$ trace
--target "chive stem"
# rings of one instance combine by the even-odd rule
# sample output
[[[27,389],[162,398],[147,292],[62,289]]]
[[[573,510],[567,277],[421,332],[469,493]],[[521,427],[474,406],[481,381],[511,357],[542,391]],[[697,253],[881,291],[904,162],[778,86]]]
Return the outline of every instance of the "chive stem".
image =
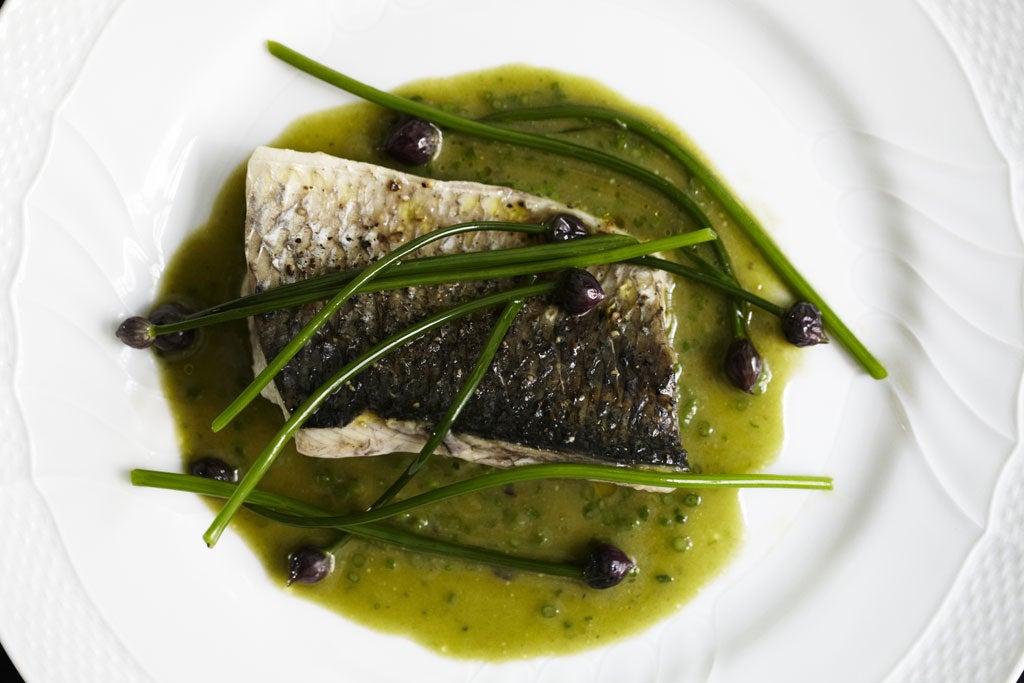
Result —
[[[653,256],[646,256],[629,260],[634,264],[662,270],[715,288],[736,298],[741,299],[758,307],[767,312],[780,317],[786,313],[785,308],[738,286],[714,273],[703,272],[685,265]]]
[[[485,489],[541,479],[590,480],[624,485],[684,489],[765,488],[799,490],[832,490],[832,478],[800,475],[744,474],[724,475],[715,474],[667,473],[638,470],[625,470],[613,466],[566,463],[529,465],[496,471],[437,488],[387,505],[349,514],[324,517],[301,515],[280,519],[291,525],[315,528],[342,528],[375,522],[409,512],[418,508]]]
[[[669,242],[656,240],[643,243],[624,235],[598,235],[568,242],[417,258],[395,263],[384,273],[356,288],[355,295],[405,287],[537,274],[572,267],[584,267],[644,258],[649,254],[712,239],[715,235],[706,229],[666,238]],[[364,268],[322,275],[243,297],[200,311],[179,322],[153,326],[157,335],[187,330],[244,318],[253,315],[330,298]],[[680,266],[669,272],[692,278],[744,298],[758,297],[722,279]],[[637,251],[612,251],[612,247],[625,249],[628,245]],[[671,263],[657,258],[653,263]]]
[[[387,525],[364,525],[346,530],[350,533],[374,540],[400,546],[411,550],[450,557],[467,561],[529,571],[537,573],[583,580],[583,572],[581,563],[561,562],[513,555],[490,549],[450,541],[435,537],[428,537]],[[276,520],[278,516],[273,510],[266,511],[257,510],[260,514]]]
[[[421,535],[389,525],[369,523],[344,529],[350,534],[416,551],[543,574],[583,580],[582,564],[574,562],[561,562],[517,556],[497,551]],[[139,470],[133,470],[130,475],[133,485],[184,491],[229,499],[238,488],[235,484],[189,475]],[[323,516],[330,514],[319,508],[283,495],[256,490],[247,497],[246,507],[255,513],[279,522],[292,517]]]
[[[709,192],[761,253],[774,270],[798,297],[817,306],[830,335],[847,349],[858,363],[875,379],[884,379],[887,375],[886,369],[827,303],[792,263],[752,213],[700,157],[692,153],[671,137],[642,119],[605,107],[585,105],[555,105],[548,107],[529,108],[499,112],[483,117],[483,121],[524,121],[540,119],[577,118],[600,120],[640,135],[660,148],[693,175]]]
[[[426,284],[416,278],[425,274],[447,273],[460,279],[472,279],[485,268],[515,264],[531,264],[568,256],[576,256],[605,251],[613,245],[637,244],[636,238],[621,234],[600,234],[570,242],[546,243],[526,246],[419,257],[394,264],[388,271],[360,287],[356,294]],[[316,276],[247,295],[199,311],[178,322],[154,326],[154,333],[159,335],[192,329],[243,318],[262,313],[330,298],[346,283],[363,271],[366,267],[358,267]],[[521,274],[531,274],[535,269],[524,265]],[[579,267],[597,264],[581,260]]]
[[[459,116],[427,104],[382,91],[354,79],[274,41],[268,41],[268,50],[277,58],[325,82],[373,103],[405,114],[422,118],[450,129],[482,138],[539,150],[560,155],[596,165],[637,180],[666,197],[691,218],[698,228],[711,228],[711,222],[698,204],[672,181],[645,168],[608,153],[561,139],[490,125],[484,122]],[[727,251],[721,241],[716,240],[711,246],[722,272],[738,286]],[[737,320],[744,317],[745,307],[730,297],[734,332],[737,328]],[[746,335],[745,329],[739,324],[739,333]]]
[[[673,201],[701,228],[711,227],[710,221],[694,200],[668,180],[642,167],[610,154],[568,141],[491,125],[484,122],[463,117],[430,105],[383,91],[356,80],[308,57],[276,41],[267,41],[268,51],[280,60],[318,79],[372,103],[407,115],[419,117],[456,131],[481,138],[539,150],[598,165],[644,183]]]
[[[551,292],[555,287],[555,283],[542,283],[512,289],[476,299],[442,311],[402,330],[375,345],[347,364],[314,392],[293,412],[284,425],[257,457],[235,491],[218,513],[204,535],[207,545],[213,547],[232,517],[268,470],[288,441],[330,395],[351,378],[376,361],[420,336],[449,322],[479,310],[520,298],[526,298]]]
[[[280,520],[295,526],[340,528],[349,531],[365,524],[371,524],[428,505],[486,489],[524,482],[548,479],[576,480],[581,479],[633,486],[682,489],[746,489],[833,490],[832,478],[803,475],[751,474],[697,474],[690,472],[639,470],[606,465],[570,463],[548,463],[498,470],[447,485],[375,509],[341,515],[331,514],[299,501],[256,489],[246,497],[249,503],[272,509],[281,515]],[[186,474],[137,469],[130,472],[133,485],[182,491],[228,498],[237,489],[238,485]]]
[[[403,489],[430,458],[447,435],[456,420],[470,400],[490,366],[500,346],[516,317],[526,303],[526,299],[514,299],[505,306],[468,376],[442,417],[435,426],[421,450],[405,469],[392,483],[367,509],[372,510],[387,504]],[[329,551],[333,552],[347,540],[344,536],[335,541]]]
[[[469,222],[436,229],[398,246],[367,267],[349,281],[285,346],[235,399],[213,420],[212,427],[214,432],[220,431],[250,403],[256,398],[259,394],[330,318],[356,293],[360,286],[368,282],[379,273],[409,254],[433,242],[470,231],[514,231],[542,235],[548,230],[543,226],[518,223],[491,223]]]
[[[476,389],[488,370],[499,348],[516,317],[526,303],[525,297],[511,300],[502,312],[470,373],[418,455],[394,483],[379,498],[373,507],[389,502],[422,467],[448,434],[452,426],[472,397]]]

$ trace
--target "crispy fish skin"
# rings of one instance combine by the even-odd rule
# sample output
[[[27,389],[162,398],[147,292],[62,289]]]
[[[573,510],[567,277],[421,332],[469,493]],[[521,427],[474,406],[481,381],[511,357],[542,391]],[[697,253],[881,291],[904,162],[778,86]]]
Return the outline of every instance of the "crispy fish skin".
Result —
[[[552,300],[531,300],[518,315],[492,365],[443,446],[450,455],[502,466],[548,461],[686,466],[686,453],[680,443],[676,402],[675,355],[669,342],[667,304],[672,281],[663,273],[622,264],[591,268],[608,295],[602,305],[581,317],[567,315]],[[246,289],[260,291],[323,273],[366,265],[401,243],[442,226],[474,220],[500,220],[540,223],[569,208],[552,201],[507,188],[457,181],[437,181],[327,155],[258,148],[249,161],[247,181],[246,256],[249,270]],[[401,348],[336,391],[296,436],[298,451],[315,456],[340,457],[419,449],[431,427],[449,406],[493,327],[498,311],[488,311],[456,321]],[[288,365],[264,394],[288,413],[348,361],[382,339],[435,312],[475,297],[510,287],[510,279],[477,283],[417,287],[353,297]],[[321,306],[307,306],[255,316],[250,324],[257,372],[288,342]],[[537,238],[515,233],[477,232],[442,240],[422,250],[420,256],[536,244]],[[614,226],[575,211],[595,231],[612,231]]]

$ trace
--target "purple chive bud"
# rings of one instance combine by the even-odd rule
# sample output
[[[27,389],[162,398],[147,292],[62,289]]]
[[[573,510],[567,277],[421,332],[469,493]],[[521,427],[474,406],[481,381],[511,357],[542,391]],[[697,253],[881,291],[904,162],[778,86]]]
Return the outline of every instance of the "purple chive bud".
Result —
[[[759,353],[752,343],[747,338],[738,338],[731,343],[726,353],[724,368],[726,376],[732,385],[751,394],[761,374],[763,367],[763,362]]]
[[[799,347],[809,346],[829,342],[824,332],[821,311],[811,302],[797,302],[784,315],[781,320],[782,328],[784,335],[789,342]]]
[[[233,483],[237,483],[238,479],[238,470],[221,459],[211,456],[207,456],[196,459],[189,464],[189,473],[193,475],[224,482]]]
[[[416,118],[411,118],[400,122],[391,129],[382,148],[385,153],[398,162],[413,166],[423,165],[435,158],[441,148],[442,138],[441,130],[431,122]]]
[[[289,567],[289,576],[287,582],[288,587],[296,582],[306,584],[316,583],[324,579],[334,570],[334,556],[318,547],[311,544],[300,548],[290,554],[288,559]]]
[[[140,316],[134,316],[128,318],[121,323],[116,332],[117,338],[125,344],[136,349],[142,349],[147,348],[153,344],[156,338],[153,329],[153,323],[149,320]]]
[[[157,335],[153,344],[159,351],[168,352],[182,351],[188,348],[195,342],[196,336],[195,330],[186,330]],[[165,325],[180,322],[190,313],[182,305],[174,303],[168,303],[160,305],[152,314],[150,320],[154,325]]]
[[[635,567],[635,563],[618,547],[608,544],[600,544],[592,548],[586,560],[583,570],[583,576],[586,583],[591,587],[597,589],[606,589],[618,585]]]
[[[589,236],[590,231],[581,218],[574,214],[566,213],[560,213],[551,217],[546,224],[550,231],[550,240],[554,242],[562,242]]]
[[[605,298],[605,294],[600,284],[594,276],[584,269],[569,269],[562,277],[560,287],[558,291],[561,304],[564,310],[572,315],[581,315],[592,309]]]

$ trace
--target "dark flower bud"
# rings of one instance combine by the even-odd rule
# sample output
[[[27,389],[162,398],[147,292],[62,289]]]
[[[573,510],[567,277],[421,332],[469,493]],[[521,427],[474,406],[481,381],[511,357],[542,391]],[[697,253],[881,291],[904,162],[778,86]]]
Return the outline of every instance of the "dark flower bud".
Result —
[[[224,482],[233,483],[237,483],[238,479],[238,470],[221,459],[211,456],[206,456],[197,459],[191,462],[189,468],[189,473],[193,475]]]
[[[334,570],[334,559],[333,555],[316,546],[308,545],[300,548],[290,554],[288,559],[289,567],[289,573],[287,584],[289,586],[296,582],[306,584],[316,583],[324,579]]]
[[[606,589],[618,585],[635,567],[635,563],[618,547],[608,544],[597,544],[590,550],[583,569],[583,576],[586,583],[591,587],[597,589]]]
[[[182,351],[188,348],[196,341],[196,330],[186,330],[157,335],[153,344],[159,351],[168,352]],[[167,303],[160,306],[152,313],[150,320],[155,325],[165,325],[180,322],[190,313],[184,307],[176,303]]]
[[[441,147],[442,141],[442,134],[440,129],[431,122],[417,118],[412,118],[401,121],[392,127],[382,148],[385,153],[398,162],[412,166],[424,165],[436,157]]]
[[[125,344],[136,349],[142,349],[147,348],[153,344],[156,338],[153,328],[153,323],[146,318],[139,316],[134,316],[128,318],[121,323],[116,332],[117,338]]]
[[[581,218],[574,214],[566,213],[560,213],[551,217],[546,224],[550,231],[549,237],[552,242],[562,242],[589,236],[590,231]]]
[[[736,338],[729,346],[726,353],[724,367],[725,375],[732,385],[751,394],[761,374],[763,367],[762,357],[748,338]]]
[[[783,315],[781,322],[784,335],[789,342],[799,347],[809,346],[829,342],[824,332],[821,313],[817,306],[809,302],[797,302]]]
[[[592,309],[605,298],[605,294],[600,284],[594,276],[584,269],[570,269],[563,274],[558,291],[560,302],[564,310],[572,315],[581,315]]]

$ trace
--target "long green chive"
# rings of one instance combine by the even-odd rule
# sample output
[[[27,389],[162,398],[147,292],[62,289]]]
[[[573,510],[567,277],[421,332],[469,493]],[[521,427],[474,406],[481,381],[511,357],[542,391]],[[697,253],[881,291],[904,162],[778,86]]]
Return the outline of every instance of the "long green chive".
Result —
[[[582,564],[576,562],[560,562],[523,557],[421,535],[384,524],[364,524],[343,529],[348,533],[373,540],[392,544],[412,550],[465,560],[556,576],[584,579]],[[134,485],[185,491],[229,499],[234,496],[239,485],[198,477],[133,469],[130,477]],[[246,507],[256,513],[274,520],[306,516],[321,517],[330,513],[311,505],[283,495],[254,490],[247,497]]]
[[[533,232],[547,229],[542,226],[513,223],[484,223],[474,222],[457,224],[430,232],[400,246],[365,269],[346,284],[267,365],[236,399],[215,418],[212,424],[213,431],[219,431],[244,409],[288,362],[345,302],[378,273],[398,262],[404,256],[431,242],[468,231],[487,230]],[[600,252],[600,263],[622,261],[657,252],[713,240],[716,236],[710,228],[697,231],[615,248]],[[595,260],[591,255],[551,259],[527,269],[532,272],[555,270]],[[505,266],[487,269],[484,280],[522,274],[522,267]],[[424,278],[419,282],[451,283],[451,274],[435,273],[433,278]],[[408,286],[404,283],[397,286]]]
[[[525,304],[526,299],[514,299],[507,304],[502,312],[469,374],[444,414],[435,426],[421,450],[389,487],[367,508],[373,510],[391,501],[408,483],[430,458],[447,435],[463,409],[467,405],[490,366],[501,344],[519,312]],[[330,550],[334,551],[346,540],[343,536],[333,544]]]
[[[376,507],[390,501],[422,467],[442,442],[461,413],[472,397],[477,387],[491,366],[492,361],[514,320],[526,302],[526,298],[518,298],[508,303],[497,321],[474,366],[449,406],[441,420],[435,426],[430,436],[418,455],[406,469],[378,499],[371,507]]]
[[[235,491],[219,512],[204,535],[204,539],[211,548],[215,544],[232,517],[265,474],[289,440],[330,395],[354,376],[379,359],[430,331],[473,312],[510,301],[545,294],[555,290],[555,283],[542,283],[512,289],[476,299],[451,308],[429,317],[395,334],[374,346],[346,365],[312,394],[294,411],[281,429],[263,449]]]
[[[580,563],[550,561],[513,555],[475,546],[453,542],[434,537],[423,536],[391,526],[382,525],[367,525],[346,529],[350,533],[375,540],[401,546],[413,550],[455,558],[467,561],[487,564],[528,571],[543,574],[583,580],[583,569]],[[272,511],[256,510],[271,519],[276,519],[277,515]]]
[[[686,212],[699,228],[711,227],[710,222],[698,205],[686,194],[668,180],[642,167],[605,152],[563,140],[509,129],[466,118],[423,103],[380,90],[356,80],[275,41],[267,41],[269,53],[286,63],[318,79],[370,102],[401,113],[426,119],[438,125],[463,133],[486,139],[539,150],[594,164],[636,179],[666,196]]]
[[[439,283],[438,273],[446,273],[445,282],[459,282],[493,277],[487,267],[504,267],[519,263],[524,267],[505,276],[530,274],[543,271],[547,267],[545,259],[554,259],[566,255],[582,256],[586,254],[606,252],[612,245],[636,244],[638,240],[624,235],[596,235],[591,237],[561,243],[424,257],[394,264],[386,273],[361,286],[356,293],[360,294],[402,287]],[[179,322],[153,326],[157,335],[193,329],[244,318],[261,313],[328,299],[363,269],[352,269],[318,276],[246,296],[199,311]],[[653,256],[643,256],[628,260],[635,265],[664,270],[678,276],[702,283],[750,303],[779,317],[785,314],[785,308],[738,286],[711,270],[702,270]],[[604,263],[604,258],[580,259],[561,267],[584,267]]]
[[[646,121],[625,113],[603,107],[586,105],[556,105],[547,107],[528,108],[494,113],[481,120],[494,122],[525,121],[543,119],[583,118],[603,121],[637,134],[652,142],[697,178],[761,253],[779,276],[797,296],[818,306],[830,335],[845,347],[862,367],[874,378],[883,379],[888,375],[884,367],[801,274],[750,211],[701,158],[693,154],[674,139]]]
[[[214,432],[220,431],[252,401],[256,398],[259,394],[316,333],[364,283],[368,282],[379,273],[409,254],[433,242],[466,232],[483,230],[494,231],[511,231],[542,235],[548,230],[543,226],[518,223],[487,223],[473,222],[456,224],[431,231],[397,247],[364,269],[344,286],[289,342],[267,365],[227,408],[213,420],[212,427]]]
[[[623,485],[681,489],[750,488],[802,490],[833,490],[832,478],[799,475],[749,474],[697,474],[689,472],[664,472],[623,468],[614,466],[567,463],[531,465],[494,471],[431,490],[406,499],[370,510],[341,515],[318,510],[307,504],[275,494],[254,490],[246,497],[249,503],[274,510],[285,520],[290,515],[289,524],[307,527],[328,527],[348,530],[366,524],[371,524],[424,506],[487,489],[528,481],[548,479],[583,479]],[[235,491],[237,485],[187,474],[135,469],[130,473],[133,485],[228,497]]]
[[[671,182],[647,170],[608,154],[566,141],[503,128],[464,118],[427,105],[384,92],[362,83],[313,60],[277,42],[268,41],[268,49],[272,55],[317,78],[376,104],[410,115],[422,117],[455,130],[488,139],[542,150],[597,164],[636,179],[663,193],[683,209],[703,228],[710,224],[698,206]],[[764,256],[768,263],[798,297],[814,303],[822,313],[823,319],[832,336],[841,343],[872,377],[883,380],[888,372],[795,267],[744,206],[710,173],[702,180],[712,193],[720,192],[727,197],[722,206],[737,213],[737,223]]]
[[[488,278],[488,268],[520,264],[524,267],[516,275],[538,273],[546,261],[571,256],[579,257],[597,252],[604,252],[612,247],[639,243],[635,238],[621,234],[600,234],[573,241],[421,257],[399,262],[357,290],[356,294],[428,284],[422,277],[444,273],[453,278],[451,282]],[[153,326],[154,334],[158,335],[193,329],[244,318],[254,315],[331,298],[342,287],[366,268],[360,267],[316,276],[244,296],[197,312],[178,322]],[[596,265],[602,260],[595,258],[572,262],[572,268]]]
[[[832,490],[832,478],[799,475],[745,474],[722,475],[716,474],[668,473],[639,470],[627,470],[612,466],[565,463],[554,463],[523,466],[506,470],[499,470],[434,489],[398,502],[355,513],[325,517],[302,515],[291,517],[282,516],[278,519],[294,526],[322,528],[343,528],[380,521],[428,505],[489,488],[542,479],[583,479],[624,485],[682,489],[759,488],[812,490]]]
[[[274,41],[268,41],[268,49],[274,56],[322,81],[351,93],[368,101],[408,115],[419,117],[450,129],[482,138],[540,150],[597,165],[637,180],[665,196],[690,216],[699,228],[711,228],[711,223],[703,211],[692,198],[669,180],[647,169],[605,152],[560,139],[493,126],[483,122],[459,116],[435,107],[373,88]],[[733,272],[730,258],[723,244],[717,240],[711,245],[722,272],[738,286]],[[734,323],[745,318],[745,307],[734,299],[730,299]]]
[[[662,270],[718,289],[736,298],[741,299],[760,308],[765,311],[780,317],[786,313],[785,308],[738,286],[717,274],[698,270],[675,262],[652,256],[646,256],[629,260],[633,264]]]
[[[386,272],[359,286],[353,294],[360,294],[412,286],[449,283],[536,274],[574,267],[578,268],[636,259],[644,255],[713,240],[714,233],[706,229],[642,243],[625,235],[599,235],[569,242],[418,258],[393,264]],[[336,295],[339,286],[348,283],[365,269],[351,270],[308,279],[237,299],[199,312],[180,322],[154,326],[154,333],[160,335],[244,318],[251,315],[326,299]],[[742,298],[755,296],[723,280],[705,276],[702,281],[729,292],[739,291]],[[686,276],[688,269],[682,268],[671,271]]]
[[[713,241],[717,238],[713,230],[703,229],[695,231],[641,242],[626,243],[586,254],[552,258],[537,262],[514,263],[452,273],[435,270],[410,280],[395,276],[381,276],[379,289],[409,286],[410,281],[416,284],[443,284],[467,280],[488,280],[546,273],[565,269],[629,261],[656,253]],[[376,291],[379,287],[369,282],[365,291]]]

